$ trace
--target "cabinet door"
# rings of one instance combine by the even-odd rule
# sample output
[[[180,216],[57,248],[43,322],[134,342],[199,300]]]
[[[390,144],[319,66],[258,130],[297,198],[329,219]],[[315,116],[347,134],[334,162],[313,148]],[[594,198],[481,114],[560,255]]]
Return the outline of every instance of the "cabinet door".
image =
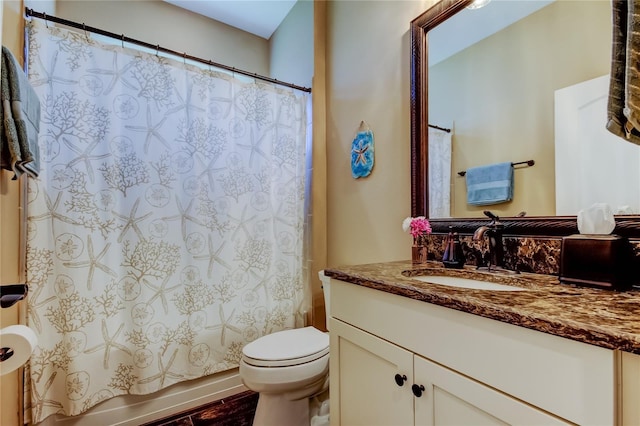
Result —
[[[414,425],[413,405],[413,396],[411,392],[413,361],[413,354],[401,348],[335,319],[331,319],[330,386],[330,420],[332,425],[364,426],[387,425]],[[400,385],[396,383],[396,375],[399,375]],[[404,376],[406,380],[400,380]]]
[[[421,396],[415,399],[415,425],[471,425],[478,426],[515,424],[520,425],[564,425],[571,424],[525,403],[450,370],[421,357],[415,355],[414,362],[415,384],[425,386]]]

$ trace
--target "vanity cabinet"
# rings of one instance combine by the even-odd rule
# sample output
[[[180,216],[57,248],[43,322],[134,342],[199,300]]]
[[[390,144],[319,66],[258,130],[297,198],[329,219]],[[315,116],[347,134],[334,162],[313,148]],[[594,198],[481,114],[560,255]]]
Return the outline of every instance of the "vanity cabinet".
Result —
[[[616,423],[615,389],[615,352],[602,348],[389,293],[331,279],[331,352],[330,359],[331,425],[414,425],[470,424],[479,425],[508,424],[581,424],[608,425]]]
[[[337,320],[331,322],[334,351],[332,357],[337,353],[337,361],[331,368],[336,371],[337,381],[331,383],[332,401],[331,424],[374,426],[403,425],[500,425],[508,424],[561,425],[570,424],[480,383],[414,354],[398,346]],[[339,406],[333,408],[335,397]]]

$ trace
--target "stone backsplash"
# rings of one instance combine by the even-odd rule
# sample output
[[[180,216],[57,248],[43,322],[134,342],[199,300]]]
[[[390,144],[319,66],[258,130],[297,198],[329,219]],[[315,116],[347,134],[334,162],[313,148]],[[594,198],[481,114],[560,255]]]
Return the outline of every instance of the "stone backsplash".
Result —
[[[504,237],[503,241],[505,253],[505,265],[508,269],[551,275],[559,275],[562,238],[558,237],[547,238],[541,237]],[[487,240],[473,241],[470,235],[461,235],[460,238],[466,260],[464,264],[471,265],[486,264],[489,257]],[[447,235],[443,234],[433,234],[429,243],[429,260],[442,260]],[[640,240],[630,240],[633,254],[633,264],[632,269],[640,272]],[[640,273],[637,274],[640,280]]]

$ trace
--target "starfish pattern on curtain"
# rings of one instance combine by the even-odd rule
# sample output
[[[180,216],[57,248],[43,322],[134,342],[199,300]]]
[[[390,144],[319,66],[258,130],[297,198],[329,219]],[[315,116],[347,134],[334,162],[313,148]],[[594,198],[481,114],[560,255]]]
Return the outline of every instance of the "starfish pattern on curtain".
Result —
[[[39,138],[42,168],[38,178],[29,181],[27,275],[30,288],[28,320],[40,339],[29,365],[31,419],[36,424],[52,414],[79,415],[103,400],[122,394],[148,394],[177,383],[237,367],[243,345],[265,334],[296,326],[304,302],[303,243],[308,95],[269,84],[241,80],[228,74],[121,47],[104,45],[80,33],[28,21],[29,77],[41,101],[42,115]]]

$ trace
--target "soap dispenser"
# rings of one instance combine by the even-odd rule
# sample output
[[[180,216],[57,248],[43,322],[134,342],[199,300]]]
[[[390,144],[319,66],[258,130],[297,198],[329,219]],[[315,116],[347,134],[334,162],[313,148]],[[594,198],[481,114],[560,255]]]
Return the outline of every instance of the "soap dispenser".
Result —
[[[449,226],[449,232],[445,241],[445,245],[444,252],[442,260],[445,265],[445,267],[447,262],[451,261],[451,257],[453,256],[453,231],[451,226]]]
[[[450,228],[450,231],[447,237],[447,241],[443,258],[443,265],[447,268],[454,268],[459,269],[463,268],[465,262],[465,258],[461,243],[457,232],[453,232]]]

